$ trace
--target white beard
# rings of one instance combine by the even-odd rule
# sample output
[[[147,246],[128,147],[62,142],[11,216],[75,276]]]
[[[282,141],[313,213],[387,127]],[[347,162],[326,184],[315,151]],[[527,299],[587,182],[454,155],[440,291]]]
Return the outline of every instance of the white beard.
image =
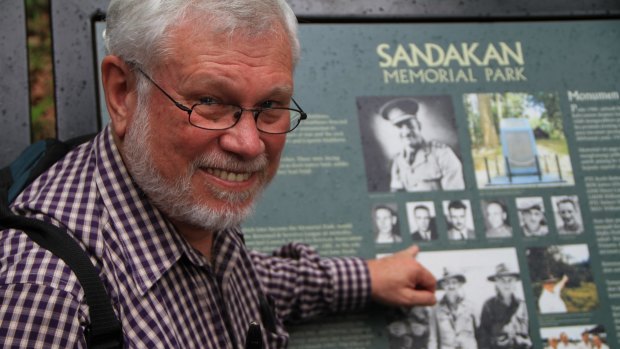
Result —
[[[141,102],[147,98],[139,98],[137,112],[126,134],[123,147],[127,168],[133,179],[149,198],[151,202],[169,218],[210,231],[216,231],[237,226],[245,219],[253,213],[254,202],[260,195],[269,182],[265,169],[268,163],[267,156],[263,154],[252,161],[242,161],[233,155],[224,152],[203,154],[199,156],[176,178],[171,181],[164,178],[154,162],[150,145],[151,138],[148,109],[147,103]],[[215,198],[226,203],[220,208],[211,207],[207,203],[197,202],[193,198],[193,192],[202,188],[192,188],[191,178],[196,171],[207,167],[217,167],[238,172],[257,172],[260,178],[257,185],[245,192],[234,192],[224,191],[209,183],[205,183],[206,190]],[[248,199],[253,202],[247,204]]]

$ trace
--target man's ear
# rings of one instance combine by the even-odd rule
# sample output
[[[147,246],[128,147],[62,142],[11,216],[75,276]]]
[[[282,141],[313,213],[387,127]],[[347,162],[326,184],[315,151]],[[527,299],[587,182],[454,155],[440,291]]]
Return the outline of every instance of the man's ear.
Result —
[[[116,136],[123,140],[132,117],[136,109],[137,99],[135,77],[128,64],[118,56],[108,55],[103,59],[101,67],[101,73],[103,86],[107,108],[110,115],[113,130]]]

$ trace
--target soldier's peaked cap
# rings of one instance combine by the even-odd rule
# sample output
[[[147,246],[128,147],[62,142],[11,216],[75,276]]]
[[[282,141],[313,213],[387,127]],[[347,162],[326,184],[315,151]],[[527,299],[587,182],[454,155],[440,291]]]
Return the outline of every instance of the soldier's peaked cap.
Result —
[[[385,103],[379,110],[379,114],[386,120],[390,122],[395,125],[397,125],[407,120],[412,119],[418,120],[416,116],[419,108],[419,103],[415,99],[411,98],[396,98],[398,99],[393,99]],[[391,113],[391,111],[395,110],[397,108],[400,112]]]

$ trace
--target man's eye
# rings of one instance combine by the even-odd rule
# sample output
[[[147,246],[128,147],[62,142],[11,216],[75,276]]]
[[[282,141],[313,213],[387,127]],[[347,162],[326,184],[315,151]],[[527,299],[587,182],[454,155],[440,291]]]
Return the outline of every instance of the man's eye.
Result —
[[[217,100],[211,97],[203,97],[199,99],[200,104],[204,104],[208,105],[220,103]]]
[[[260,107],[263,108],[271,108],[279,106],[275,101],[268,100],[261,103]]]

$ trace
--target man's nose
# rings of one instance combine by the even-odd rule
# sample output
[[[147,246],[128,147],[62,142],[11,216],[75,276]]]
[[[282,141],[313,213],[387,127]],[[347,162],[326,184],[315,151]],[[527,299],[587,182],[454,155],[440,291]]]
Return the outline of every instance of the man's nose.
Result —
[[[227,130],[220,138],[220,145],[223,150],[236,154],[245,159],[251,159],[256,157],[265,151],[265,145],[261,137],[263,135],[257,128],[254,114],[250,111],[244,111],[240,116],[239,120],[235,126]]]

